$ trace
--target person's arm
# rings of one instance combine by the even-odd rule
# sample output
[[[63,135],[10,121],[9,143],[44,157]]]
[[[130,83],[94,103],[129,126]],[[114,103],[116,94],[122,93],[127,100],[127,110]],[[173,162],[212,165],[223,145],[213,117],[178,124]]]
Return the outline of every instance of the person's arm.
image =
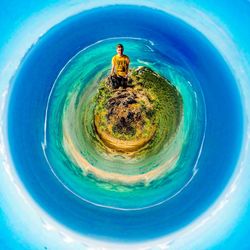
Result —
[[[125,78],[128,78],[129,67],[130,61],[129,57],[127,57],[127,73]]]
[[[114,73],[115,68],[114,64],[112,64],[111,75],[110,73],[111,76],[115,74]]]
[[[110,75],[112,75],[110,76],[114,75],[115,67],[114,57],[113,59],[112,57],[112,66]]]

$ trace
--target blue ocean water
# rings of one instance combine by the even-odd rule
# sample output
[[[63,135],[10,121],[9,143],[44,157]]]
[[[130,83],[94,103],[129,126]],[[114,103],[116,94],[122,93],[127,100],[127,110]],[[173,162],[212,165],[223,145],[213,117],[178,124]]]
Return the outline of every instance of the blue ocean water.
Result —
[[[210,206],[221,192],[232,174],[239,155],[242,138],[242,113],[241,104],[234,78],[224,61],[216,50],[202,35],[179,20],[170,16],[163,12],[142,7],[122,6],[114,6],[90,10],[69,19],[54,27],[33,46],[26,55],[14,78],[9,101],[8,123],[9,145],[14,164],[21,179],[27,189],[38,204],[60,222],[77,231],[95,237],[118,241],[140,241],[161,236],[177,230],[190,222]],[[97,41],[115,37],[122,37],[117,39],[123,41],[123,37],[139,38],[151,41],[153,49],[174,66],[183,68],[189,76],[194,89],[200,89],[198,93],[204,101],[205,107],[198,112],[203,112],[195,125],[194,133],[199,133],[200,127],[204,125],[206,115],[206,127],[203,146],[196,166],[197,172],[193,179],[182,192],[166,202],[150,209],[131,211],[117,210],[94,206],[72,195],[55,177],[50,169],[43,153],[42,142],[43,142],[46,105],[52,85],[62,69],[73,56],[81,50]],[[138,58],[144,59],[143,51],[138,51]],[[194,152],[190,149],[186,157],[193,157]],[[188,165],[188,161],[184,159],[184,164]],[[188,143],[189,136],[184,143]],[[83,69],[88,66],[82,65]],[[202,136],[199,142],[201,144]]]
[[[44,34],[26,52],[11,81],[11,85],[8,91],[6,111],[6,144],[13,168],[32,201],[47,215],[60,225],[82,236],[102,242],[131,243],[142,243],[168,236],[186,229],[192,231],[189,226],[214,207],[221,197],[235,174],[240,173],[238,166],[246,135],[244,131],[245,102],[239,84],[239,78],[217,47],[195,28],[176,17],[156,9],[129,5],[115,5],[88,10],[64,20]],[[118,193],[110,192],[92,187],[89,182],[82,183],[77,176],[66,170],[70,160],[63,151],[61,158],[57,147],[52,147],[52,142],[56,145],[60,144],[59,138],[60,124],[55,123],[61,119],[60,106],[56,107],[56,98],[63,100],[62,95],[67,95],[67,89],[74,92],[70,81],[65,81],[65,86],[60,84],[60,78],[70,72],[68,68],[82,66],[75,64],[77,57],[85,58],[89,52],[88,64],[83,64],[78,77],[83,81],[82,86],[88,85],[94,74],[106,75],[110,69],[110,60],[115,50],[115,45],[118,41],[125,44],[125,51],[132,59],[131,66],[146,65],[168,78],[178,88],[184,99],[184,119],[186,123],[180,140],[182,145],[176,169],[168,179],[164,181],[159,189],[144,189],[139,193],[133,192],[125,198]],[[5,233],[0,240],[6,248],[26,248],[44,245],[59,246],[56,235],[42,244],[26,235],[23,245],[13,241],[14,234],[23,234],[22,223],[18,221],[18,233],[3,219],[0,223]],[[240,219],[234,231],[236,239],[229,234],[217,240],[225,250],[237,245],[236,241],[243,242],[242,238],[246,233],[249,223],[242,223]],[[216,11],[231,28],[232,33],[236,31],[236,24],[229,25],[231,8],[225,11],[223,3],[218,3]],[[1,217],[14,216],[4,203],[8,196],[7,187],[3,181],[4,195],[0,200]],[[240,26],[239,35],[234,39],[235,43],[241,43],[243,51],[247,52],[248,47],[244,42],[244,27]],[[214,229],[208,226],[208,231],[202,234],[200,248],[213,248],[203,239]],[[159,161],[168,157],[163,153],[155,156]],[[190,241],[187,249],[198,249]],[[238,6],[247,12],[247,8],[242,2]],[[246,222],[249,216],[247,212],[241,216]],[[58,111],[46,114],[48,104],[50,109]],[[243,243],[241,249],[247,249],[248,243]],[[45,143],[46,132],[51,138]],[[174,237],[170,241],[176,241],[178,247],[178,238]],[[203,8],[208,7],[209,3],[204,3]],[[209,26],[213,34],[213,26]],[[242,65],[240,73],[244,70]]]

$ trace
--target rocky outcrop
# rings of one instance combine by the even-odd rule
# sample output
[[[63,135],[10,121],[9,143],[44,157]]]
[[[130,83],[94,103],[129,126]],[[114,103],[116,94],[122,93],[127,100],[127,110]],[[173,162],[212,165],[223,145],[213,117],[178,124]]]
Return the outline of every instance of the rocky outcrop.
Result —
[[[172,113],[171,115],[175,115],[173,110],[166,109],[167,101],[172,102],[172,108],[177,103],[179,103],[180,105],[176,111],[176,121],[180,113],[181,103],[178,93],[174,86],[170,85],[169,81],[157,74],[149,68],[144,67],[140,67],[131,71],[127,87],[113,88],[110,82],[110,77],[101,81],[99,90],[96,99],[96,105],[94,113],[94,126],[98,136],[107,147],[121,153],[131,152],[135,152],[146,146],[154,137],[157,131],[158,126],[162,119],[167,115],[166,111]],[[166,136],[167,131],[171,132],[170,128],[164,128],[163,135]],[[176,102],[173,95],[175,95],[179,102]],[[166,98],[171,93],[172,98]],[[169,93],[166,92],[168,89]]]

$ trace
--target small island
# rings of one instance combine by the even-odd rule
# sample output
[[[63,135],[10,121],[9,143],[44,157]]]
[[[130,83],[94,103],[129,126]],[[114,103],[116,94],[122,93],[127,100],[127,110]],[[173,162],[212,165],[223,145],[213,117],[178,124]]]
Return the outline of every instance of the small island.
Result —
[[[99,84],[99,88],[94,100],[95,100],[94,117],[94,127],[97,135],[106,147],[120,154],[131,154],[142,151],[150,146],[159,145],[164,141],[164,143],[172,138],[178,127],[182,116],[183,110],[182,98],[175,86],[170,83],[171,82],[149,68],[141,66],[135,69],[130,69],[130,76],[126,88],[113,88],[109,77],[101,80]]]

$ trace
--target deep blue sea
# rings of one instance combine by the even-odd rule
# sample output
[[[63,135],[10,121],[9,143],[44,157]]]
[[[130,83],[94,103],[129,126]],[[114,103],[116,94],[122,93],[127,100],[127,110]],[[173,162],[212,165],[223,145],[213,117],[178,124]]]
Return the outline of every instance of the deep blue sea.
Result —
[[[23,60],[14,79],[9,102],[8,123],[8,131],[11,154],[18,173],[22,181],[38,204],[58,221],[75,230],[93,237],[109,239],[116,241],[141,241],[158,237],[177,230],[186,225],[210,206],[222,191],[231,176],[238,158],[242,139],[242,108],[234,77],[221,56],[211,44],[198,32],[179,20],[160,11],[143,7],[119,6],[107,7],[90,10],[69,19],[54,27],[31,48]],[[199,98],[204,101],[199,120],[196,120],[192,133],[199,133],[203,126],[203,136],[193,143],[199,143],[204,139],[196,165],[197,172],[190,183],[177,195],[157,206],[149,209],[135,210],[119,210],[100,207],[92,205],[71,194],[55,177],[49,167],[44,155],[42,146],[44,135],[45,112],[49,94],[54,83],[60,72],[70,59],[83,49],[101,40],[116,38],[116,42],[125,42],[130,39],[138,38],[126,46],[126,53],[130,53],[140,40],[144,39],[151,42],[150,46],[158,58],[154,57],[149,61],[143,49],[139,47],[135,54],[131,53],[132,63],[138,64],[138,60],[149,63],[156,62],[155,68],[164,73],[164,68],[160,65],[166,63],[177,69],[172,74],[178,74],[178,68],[182,69],[184,76],[193,86],[193,90],[198,89]],[[89,67],[101,70],[94,65],[104,58],[96,57],[86,65],[82,64],[82,71]],[[198,157],[197,152],[193,152],[191,147],[185,157]],[[195,161],[190,162],[184,157],[184,168],[190,168]],[[183,143],[188,143],[193,138],[190,134]],[[111,48],[115,51],[115,44],[109,44]],[[60,124],[54,124],[55,131]],[[88,194],[89,190],[86,186],[84,190]],[[105,64],[109,65],[110,61],[106,59]],[[195,107],[185,106],[187,110]],[[144,190],[146,196],[147,190]]]

